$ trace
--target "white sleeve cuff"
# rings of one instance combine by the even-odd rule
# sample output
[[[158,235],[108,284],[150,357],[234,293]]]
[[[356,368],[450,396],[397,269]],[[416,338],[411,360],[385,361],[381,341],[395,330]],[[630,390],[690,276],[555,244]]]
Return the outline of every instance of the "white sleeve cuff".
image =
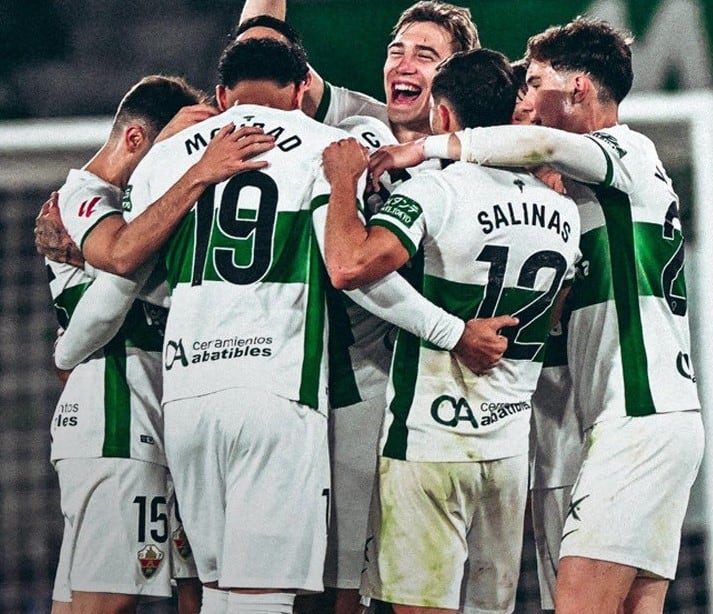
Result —
[[[425,159],[431,159],[436,158],[449,160],[448,146],[450,134],[435,135],[426,137],[424,141],[423,151]]]

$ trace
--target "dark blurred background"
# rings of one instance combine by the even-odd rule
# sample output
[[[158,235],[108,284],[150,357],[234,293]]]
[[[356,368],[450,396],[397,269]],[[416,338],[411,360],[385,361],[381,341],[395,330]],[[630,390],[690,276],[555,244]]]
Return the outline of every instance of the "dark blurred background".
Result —
[[[217,59],[229,32],[237,22],[243,2],[226,0],[92,0],[3,0],[0,19],[0,119],[110,114],[128,87],[147,73],[161,72],[183,75],[196,86],[212,90]],[[587,11],[601,14],[620,25],[626,25],[635,32],[641,69],[637,71],[637,89],[672,89],[710,86],[711,82],[710,34],[713,30],[713,3],[706,0],[482,0],[466,2],[480,30],[482,44],[502,51],[514,59],[521,55],[528,37],[546,27]],[[400,12],[412,3],[408,0],[289,0],[288,18],[302,33],[313,64],[330,80],[382,97],[381,68],[389,32]]]

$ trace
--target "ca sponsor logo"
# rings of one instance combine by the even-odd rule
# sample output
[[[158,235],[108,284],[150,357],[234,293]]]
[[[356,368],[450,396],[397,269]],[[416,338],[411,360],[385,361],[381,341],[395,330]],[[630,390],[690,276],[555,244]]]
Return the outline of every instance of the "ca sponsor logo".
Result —
[[[183,344],[182,339],[177,340],[179,341],[168,340],[165,345],[164,358],[164,365],[167,370],[171,370],[176,362],[179,361],[182,367],[188,367],[188,361]]]
[[[456,427],[460,422],[465,421],[469,422],[475,430],[479,425],[467,400],[461,397],[457,399],[448,395],[441,395],[434,400],[431,406],[431,417],[438,423],[445,426]]]

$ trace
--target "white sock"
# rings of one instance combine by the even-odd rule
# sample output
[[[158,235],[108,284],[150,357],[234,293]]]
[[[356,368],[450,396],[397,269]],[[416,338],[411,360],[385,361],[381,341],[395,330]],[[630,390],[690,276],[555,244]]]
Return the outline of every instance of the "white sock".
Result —
[[[223,590],[205,587],[204,585],[202,593],[202,601],[200,614],[227,614],[228,600],[229,592]]]
[[[227,614],[292,614],[295,597],[295,595],[290,593],[268,593],[254,594],[230,592],[228,598]]]

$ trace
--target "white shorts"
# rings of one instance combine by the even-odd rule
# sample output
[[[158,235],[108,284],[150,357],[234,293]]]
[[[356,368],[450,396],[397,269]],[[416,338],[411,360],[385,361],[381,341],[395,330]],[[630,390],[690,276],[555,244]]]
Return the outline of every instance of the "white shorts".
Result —
[[[171,577],[174,579],[179,579],[198,578],[197,570],[191,547],[186,535],[183,525],[172,479],[169,472],[167,473],[169,522],[170,534],[170,549]]]
[[[364,552],[371,496],[376,470],[378,440],[386,402],[383,396],[331,411],[329,428],[332,478],[332,507],[329,527],[324,577],[324,582],[327,587],[346,589],[358,589],[364,564]]]
[[[523,455],[494,461],[451,463],[401,461],[384,457],[379,458],[378,485],[374,492],[370,521],[374,531],[367,543],[367,562],[361,588],[362,594],[369,598],[393,603],[427,607],[458,609],[468,614],[508,614],[513,611],[519,574],[523,534],[523,518],[527,492],[528,455]]]
[[[537,572],[539,585],[541,606],[543,610],[554,610],[554,601],[556,574],[559,558],[559,552],[565,518],[569,508],[572,486],[564,486],[556,488],[546,488],[530,489],[532,520],[536,551]]]
[[[62,512],[64,517],[64,530],[53,594],[54,601],[70,602],[72,591],[136,595],[151,597],[167,597],[171,595],[167,513],[166,468],[160,465],[132,459],[114,458],[78,458],[58,460],[55,464],[59,479]]]
[[[165,447],[186,533],[189,539],[200,578],[203,583],[216,581],[224,588],[270,588],[321,591],[329,504],[329,470],[326,417],[304,405],[265,392],[248,389],[232,389],[196,398],[170,402],[165,407]]]
[[[572,493],[570,506],[563,530],[560,558],[574,556],[613,562],[637,568],[646,574],[669,579],[674,579],[680,545],[681,532],[691,488],[700,466],[703,450],[703,428],[700,413],[695,410],[638,417],[608,419],[596,424],[585,433],[585,458]]]

